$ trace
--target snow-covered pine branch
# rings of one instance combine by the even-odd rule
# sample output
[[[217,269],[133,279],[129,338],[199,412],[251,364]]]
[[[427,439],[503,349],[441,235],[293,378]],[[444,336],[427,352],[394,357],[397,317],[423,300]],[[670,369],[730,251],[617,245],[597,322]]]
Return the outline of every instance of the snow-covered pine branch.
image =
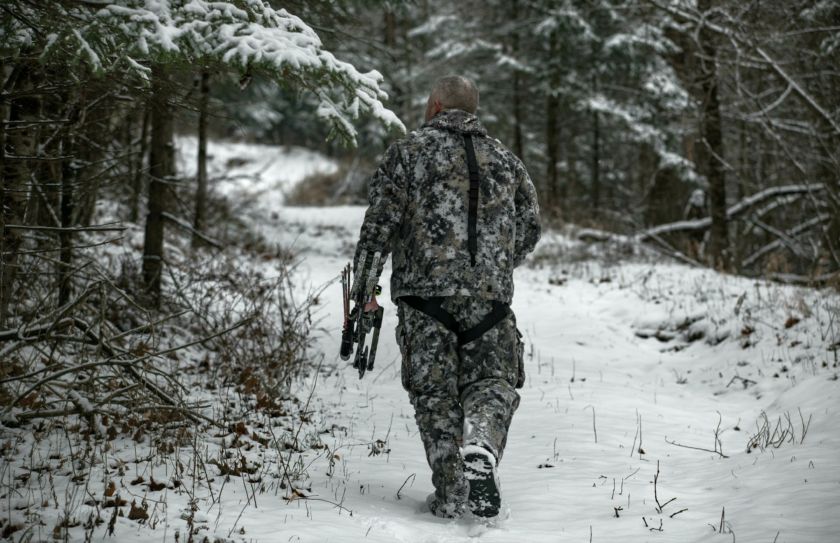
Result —
[[[694,180],[696,176],[694,163],[682,156],[675,150],[669,149],[668,132],[655,125],[648,112],[641,107],[630,104],[621,104],[601,94],[597,94],[581,101],[581,106],[606,115],[619,121],[628,129],[628,135],[637,141],[647,143],[656,154],[659,160],[660,168],[672,167],[677,169],[686,180]]]
[[[382,103],[389,97],[381,88],[383,77],[376,69],[363,73],[350,63],[342,61],[325,49],[317,33],[299,18],[282,9],[275,10],[262,0],[117,0],[108,2],[80,2],[68,6],[57,3],[49,7],[33,7],[21,2],[11,8],[17,17],[9,17],[0,26],[0,37],[12,48],[22,51],[40,47],[45,54],[69,55],[74,62],[83,63],[96,72],[132,71],[143,79],[148,79],[147,62],[220,63],[246,74],[262,73],[283,85],[309,90],[319,98],[318,115],[333,126],[334,133],[352,144],[356,144],[356,131],[352,122],[363,114],[368,114],[385,125],[405,132],[403,122]]]

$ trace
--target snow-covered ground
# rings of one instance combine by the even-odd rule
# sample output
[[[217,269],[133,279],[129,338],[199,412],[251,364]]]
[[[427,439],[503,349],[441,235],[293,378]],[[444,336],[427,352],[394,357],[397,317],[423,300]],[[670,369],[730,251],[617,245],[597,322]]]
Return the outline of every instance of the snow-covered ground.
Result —
[[[332,173],[338,168],[335,162],[314,151],[299,147],[281,147],[252,143],[210,140],[207,147],[209,183],[212,191],[229,197],[237,203],[257,203],[260,211],[279,208],[294,185],[314,173]],[[197,168],[197,138],[193,136],[179,136],[176,141],[177,153],[177,167],[180,174],[190,178],[195,176]]]
[[[446,521],[433,518],[422,506],[432,486],[411,407],[400,385],[398,351],[393,332],[397,315],[388,304],[376,369],[361,381],[337,356],[340,327],[340,285],[332,283],[321,297],[322,336],[319,342],[326,364],[314,391],[328,452],[312,458],[307,500],[262,499],[259,508],[226,507],[217,526],[244,526],[248,541],[375,541],[444,542],[480,537],[484,541],[694,541],[801,542],[834,541],[840,531],[840,386],[837,381],[840,301],[836,294],[748,280],[669,263],[629,263],[607,266],[594,261],[570,262],[561,250],[576,245],[565,236],[550,232],[538,249],[538,266],[517,270],[514,308],[528,343],[527,380],[500,471],[508,515],[496,527],[486,528],[466,520]],[[302,257],[298,280],[316,287],[333,282],[351,254],[364,208],[270,208],[257,204],[255,222],[270,240],[294,247]],[[746,452],[749,443],[767,414],[770,435],[778,426],[794,433],[789,441]]]
[[[312,496],[330,500],[353,512],[352,517],[325,502],[273,503],[239,520],[249,526],[248,534],[258,540],[439,542],[468,540],[476,535],[487,541],[593,541],[724,541],[789,542],[834,541],[840,530],[840,432],[837,371],[837,295],[752,281],[672,264],[624,264],[606,267],[594,262],[568,263],[558,254],[554,263],[517,270],[514,308],[528,344],[527,380],[500,471],[508,515],[498,526],[488,530],[469,521],[442,521],[423,511],[423,499],[432,488],[412,409],[400,384],[398,351],[393,334],[395,311],[388,305],[376,370],[362,381],[337,358],[340,318],[340,287],[334,284],[323,295],[326,332],[320,343],[333,370],[315,389],[327,428],[334,428],[323,441],[341,456],[332,476],[327,461],[316,461],[310,469]],[[277,240],[282,240],[289,225],[303,226],[304,263],[299,277],[314,284],[329,283],[346,260],[364,213],[362,208],[319,210],[286,208],[279,214]],[[764,411],[773,431],[779,418],[795,434],[777,448],[746,450]],[[384,441],[385,454],[371,454],[375,440]],[[563,245],[549,233],[546,247]]]
[[[422,506],[432,484],[409,401],[400,384],[395,308],[388,302],[375,369],[362,380],[338,356],[341,321],[339,271],[350,259],[364,212],[362,207],[304,208],[282,207],[282,192],[310,172],[335,166],[305,151],[210,146],[215,159],[210,175],[220,175],[233,155],[264,161],[256,170],[276,172],[253,187],[245,178],[214,188],[245,207],[247,221],[273,243],[296,250],[299,262],[295,277],[302,290],[322,290],[314,315],[321,328],[315,351],[324,354],[321,370],[298,387],[303,402],[312,391],[306,441],[319,446],[294,456],[308,473],[292,500],[275,484],[259,486],[234,478],[217,477],[211,489],[194,489],[187,495],[167,488],[143,494],[155,504],[156,528],[121,517],[114,541],[172,541],[177,530],[183,542],[189,498],[194,498],[193,525],[203,526],[201,537],[267,542],[519,542],[591,541],[596,542],[834,542],[840,532],[840,385],[837,380],[840,343],[840,298],[836,293],[769,284],[670,263],[641,261],[606,264],[614,259],[580,259],[580,244],[566,233],[547,232],[529,266],[517,270],[514,309],[527,342],[526,382],[500,470],[505,506],[505,516],[492,528],[467,519],[448,521],[435,518]],[[136,493],[128,483],[137,467],[128,466],[124,489]],[[389,265],[381,282],[388,300]],[[104,482],[90,492],[101,496]],[[758,446],[746,451],[754,435]]]

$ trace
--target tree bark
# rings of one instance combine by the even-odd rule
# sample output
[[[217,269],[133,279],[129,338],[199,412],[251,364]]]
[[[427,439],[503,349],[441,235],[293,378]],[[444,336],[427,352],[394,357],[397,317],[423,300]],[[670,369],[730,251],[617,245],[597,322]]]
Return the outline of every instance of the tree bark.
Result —
[[[11,245],[7,239],[8,234],[5,227],[7,220],[7,209],[12,210],[7,206],[8,192],[7,177],[5,172],[6,124],[6,104],[5,100],[0,100],[0,327],[5,327],[8,307],[10,289],[8,284],[7,277],[11,254]],[[2,61],[0,63],[0,74],[4,73]]]
[[[144,106],[139,147],[139,152],[135,162],[134,175],[132,182],[132,194],[130,206],[130,214],[129,218],[131,222],[137,222],[139,217],[139,206],[140,196],[143,191],[143,171],[145,164],[145,160],[148,148],[148,134],[151,110],[148,106]]]
[[[548,210],[552,215],[558,211],[559,197],[557,165],[559,160],[559,136],[558,132],[560,99],[557,93],[559,85],[559,78],[558,67],[555,60],[558,54],[558,38],[556,32],[552,32],[549,38],[549,56],[552,60],[550,65],[549,86],[546,101],[546,180],[548,192]]]
[[[60,214],[60,227],[67,228],[72,226],[73,213],[74,209],[73,202],[74,192],[73,188],[76,182],[78,168],[75,162],[75,139],[71,132],[64,140],[61,153],[72,158],[67,158],[62,161]],[[72,286],[70,274],[72,263],[72,232],[68,230],[62,230],[59,234],[59,242],[60,246],[58,272],[58,305],[62,306],[69,301],[72,290]]]
[[[148,210],[145,228],[143,267],[143,276],[147,292],[154,306],[159,305],[163,262],[164,219],[163,215],[170,191],[168,186],[174,173],[174,156],[172,111],[167,99],[167,74],[163,66],[157,65],[153,68],[152,79],[152,95],[150,100],[151,118],[151,140],[149,160],[149,175]]]
[[[724,156],[716,62],[716,50],[713,33],[704,27],[700,32],[701,51],[706,59],[700,63],[702,70],[701,88],[703,99],[701,125],[702,148],[704,157],[703,164],[709,187],[709,204],[712,223],[710,231],[708,257],[710,266],[719,269],[730,269],[728,227],[726,211],[726,181],[722,160]],[[708,12],[712,6],[711,0],[699,0],[698,9],[703,12]]]
[[[393,90],[393,96],[390,97],[394,102],[395,110],[402,113],[404,117],[411,113],[409,111],[410,105],[409,106],[410,99],[402,85],[404,81],[404,76],[399,76],[401,59],[399,53],[397,35],[398,21],[393,6],[386,4],[383,17],[384,29],[383,41],[389,55],[388,68],[390,72],[390,79]]]
[[[569,220],[574,221],[579,219],[572,214],[580,200],[580,195],[585,192],[582,188],[582,183],[579,176],[578,163],[579,150],[575,143],[572,133],[572,128],[568,128],[566,138],[565,154],[568,166],[567,169],[567,181],[561,186],[561,197],[563,204],[565,215]],[[574,119],[569,119],[569,126],[575,126]]]
[[[598,111],[591,110],[592,128],[592,153],[591,158],[592,162],[591,167],[591,197],[594,214],[597,216],[599,212],[601,202],[600,201],[601,184],[600,181],[600,120]]]
[[[27,219],[26,207],[27,200],[25,187],[29,178],[28,160],[20,158],[31,156],[36,152],[36,130],[31,127],[26,128],[20,127],[10,133],[6,133],[6,114],[4,106],[0,117],[3,127],[0,133],[2,164],[2,196],[0,200],[0,228],[0,308],[0,326],[5,326],[9,316],[9,307],[13,297],[14,285],[17,273],[19,252],[23,240],[19,229],[6,229],[6,224],[25,224]],[[37,120],[36,114],[40,107],[40,97],[36,94],[32,93],[12,100],[8,110],[8,122],[32,120]],[[21,63],[14,68],[9,80],[5,85],[5,91],[26,89],[31,90],[35,85],[34,66]]]
[[[194,225],[195,233],[192,238],[193,247],[200,246],[203,242],[198,232],[203,232],[206,226],[206,204],[208,187],[207,172],[207,125],[209,94],[209,73],[206,69],[201,72],[200,82],[198,136],[197,181]]]
[[[521,74],[519,70],[514,67],[512,84],[513,88],[513,152],[525,163],[523,136],[523,107],[524,99],[522,95],[524,91],[521,79]],[[518,59],[519,51],[519,31],[515,29],[512,33],[512,56]],[[511,21],[519,21],[519,5],[518,0],[512,0],[511,5]]]
[[[549,93],[547,98],[546,113],[546,138],[547,154],[546,158],[547,162],[546,180],[548,185],[548,206],[551,213],[555,213],[558,209],[560,200],[559,193],[559,183],[557,166],[559,159],[559,132],[558,127],[559,121],[558,117],[559,113],[559,98],[553,93]]]
[[[99,165],[105,157],[105,148],[97,145],[86,145],[79,148],[77,158],[83,167],[76,174],[77,188],[75,192],[75,205],[74,213],[76,220],[80,225],[87,226],[92,224],[103,179]],[[116,106],[108,97],[86,112],[87,121],[81,124],[80,130],[87,140],[94,142],[119,137],[116,131],[112,132],[110,124],[108,120],[113,113]],[[91,89],[86,89],[85,93],[89,96],[97,96],[108,91],[98,86]],[[88,85],[96,85],[95,82]]]

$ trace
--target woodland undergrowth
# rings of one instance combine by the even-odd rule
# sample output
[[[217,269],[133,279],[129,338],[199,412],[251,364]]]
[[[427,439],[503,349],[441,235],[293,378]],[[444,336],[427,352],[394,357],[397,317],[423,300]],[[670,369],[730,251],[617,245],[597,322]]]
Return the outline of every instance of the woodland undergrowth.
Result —
[[[140,226],[127,222],[118,236],[104,240],[101,233],[80,234],[88,246],[77,259],[84,272],[75,273],[72,300],[48,312],[42,309],[54,305],[54,278],[44,273],[25,274],[29,296],[16,302],[12,320],[0,333],[0,423],[0,496],[9,513],[0,518],[0,537],[16,541],[85,540],[126,529],[123,523],[138,523],[157,530],[177,507],[184,522],[174,537],[183,541],[201,541],[213,532],[204,510],[222,506],[225,488],[244,486],[250,505],[256,505],[260,494],[270,492],[290,500],[301,497],[307,470],[301,454],[321,447],[306,397],[298,398],[301,380],[318,372],[318,355],[312,351],[313,309],[318,293],[302,291],[293,281],[294,256],[248,233],[227,232],[227,236],[251,241],[234,247],[191,247],[187,233],[169,233],[161,300],[157,308],[143,297],[142,275],[132,247],[141,236]],[[22,268],[38,266],[37,238]]]

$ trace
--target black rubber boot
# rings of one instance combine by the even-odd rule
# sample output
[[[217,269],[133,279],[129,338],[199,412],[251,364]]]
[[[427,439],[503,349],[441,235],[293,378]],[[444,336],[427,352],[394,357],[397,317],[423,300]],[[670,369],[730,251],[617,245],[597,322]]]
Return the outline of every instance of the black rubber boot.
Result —
[[[501,497],[499,483],[496,471],[496,462],[491,453],[481,447],[472,446],[464,448],[464,474],[469,483],[470,489],[468,499],[468,505],[471,512],[478,517],[492,518],[498,516],[501,503]]]

